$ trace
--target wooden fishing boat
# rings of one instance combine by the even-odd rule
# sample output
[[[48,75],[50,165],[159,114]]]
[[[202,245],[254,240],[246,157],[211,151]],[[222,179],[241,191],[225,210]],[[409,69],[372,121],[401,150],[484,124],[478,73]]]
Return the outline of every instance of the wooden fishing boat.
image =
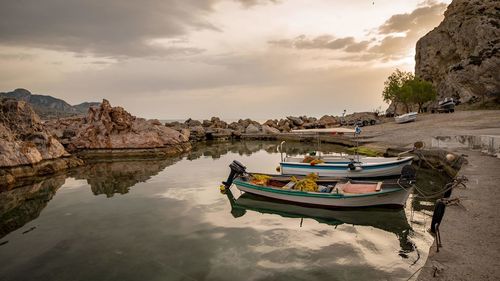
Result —
[[[345,179],[331,178],[324,177],[318,178],[313,174],[303,177],[276,175],[265,175],[246,172],[246,168],[240,162],[234,161],[230,164],[231,172],[226,182],[223,182],[225,188],[229,189],[233,183],[241,191],[274,199],[301,204],[331,207],[362,207],[388,205],[393,206],[404,206],[409,195],[413,189],[413,182],[415,179],[415,170],[410,166],[405,167],[404,172],[399,180],[395,181],[376,182],[366,181],[353,181]]]
[[[352,158],[336,157],[322,157],[317,160],[313,159],[308,163],[304,157],[285,157],[280,163],[280,170],[283,175],[306,175],[310,173],[314,173],[321,177],[325,176],[330,177],[366,178],[399,176],[404,166],[412,164],[413,157],[391,157],[387,158],[381,157],[357,157],[353,156]]]

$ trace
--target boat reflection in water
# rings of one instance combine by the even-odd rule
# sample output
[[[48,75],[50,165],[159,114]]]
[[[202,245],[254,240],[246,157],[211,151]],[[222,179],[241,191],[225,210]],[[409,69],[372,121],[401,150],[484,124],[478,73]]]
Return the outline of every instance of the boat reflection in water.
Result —
[[[225,193],[230,202],[231,208],[231,213],[234,218],[238,218],[244,216],[248,210],[258,212],[264,214],[273,214],[288,218],[301,218],[300,225],[305,218],[310,218],[318,222],[334,226],[345,224],[374,227],[396,235],[399,241],[400,247],[399,255],[404,258],[407,258],[409,253],[415,251],[415,246],[409,238],[412,233],[412,229],[408,222],[404,209],[394,209],[377,207],[373,207],[350,209],[340,209],[322,208],[303,206],[248,193],[244,193],[236,198],[229,188]]]

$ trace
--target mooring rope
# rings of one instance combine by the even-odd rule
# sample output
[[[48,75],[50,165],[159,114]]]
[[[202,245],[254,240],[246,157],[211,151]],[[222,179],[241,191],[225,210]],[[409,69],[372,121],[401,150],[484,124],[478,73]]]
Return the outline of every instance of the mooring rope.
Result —
[[[431,193],[427,193],[421,188],[414,184],[413,185],[418,194],[417,196],[420,198],[426,199],[430,199],[434,198],[438,195],[445,193],[450,190],[454,188],[456,188],[460,186],[463,186],[463,188],[467,188],[465,183],[469,180],[465,176],[461,176],[455,178],[450,182],[446,184],[444,188],[438,191]],[[399,178],[397,182],[401,188],[402,188],[406,190],[406,188],[401,184]]]
[[[436,170],[440,170],[432,164],[431,163],[423,154],[422,152],[416,149],[415,149],[414,153],[419,157],[419,159],[423,160],[427,165],[430,165],[428,166],[432,168],[430,169]]]

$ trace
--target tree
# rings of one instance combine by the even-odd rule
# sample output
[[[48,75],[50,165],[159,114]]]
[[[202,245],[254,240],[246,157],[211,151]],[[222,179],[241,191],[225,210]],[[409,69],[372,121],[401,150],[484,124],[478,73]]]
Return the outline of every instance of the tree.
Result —
[[[415,77],[411,72],[407,72],[396,69],[387,79],[384,83],[384,89],[382,95],[384,101],[388,103],[393,103],[396,111],[398,103],[402,103],[406,105],[407,112],[409,107],[408,105],[409,101],[407,101],[407,97],[408,93],[404,93],[402,88],[407,81],[411,80]]]
[[[430,82],[423,80],[417,77],[414,78],[414,79],[406,81],[403,86],[405,92],[407,92],[409,102],[418,105],[418,113],[422,112],[422,108],[424,103],[435,100],[437,98],[437,94],[433,86]]]

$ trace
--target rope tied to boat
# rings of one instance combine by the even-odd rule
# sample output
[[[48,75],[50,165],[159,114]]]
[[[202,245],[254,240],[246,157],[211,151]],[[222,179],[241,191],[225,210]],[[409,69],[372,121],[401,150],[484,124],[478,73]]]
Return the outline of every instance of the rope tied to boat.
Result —
[[[413,185],[418,194],[417,196],[420,198],[426,199],[430,199],[434,198],[439,195],[443,194],[455,188],[463,188],[463,189],[467,188],[466,183],[468,182],[468,178],[464,176],[458,176],[460,177],[455,177],[452,181],[448,183],[440,190],[435,192],[429,193],[426,192],[415,184]],[[399,183],[398,179],[398,183],[403,189],[404,187]]]

